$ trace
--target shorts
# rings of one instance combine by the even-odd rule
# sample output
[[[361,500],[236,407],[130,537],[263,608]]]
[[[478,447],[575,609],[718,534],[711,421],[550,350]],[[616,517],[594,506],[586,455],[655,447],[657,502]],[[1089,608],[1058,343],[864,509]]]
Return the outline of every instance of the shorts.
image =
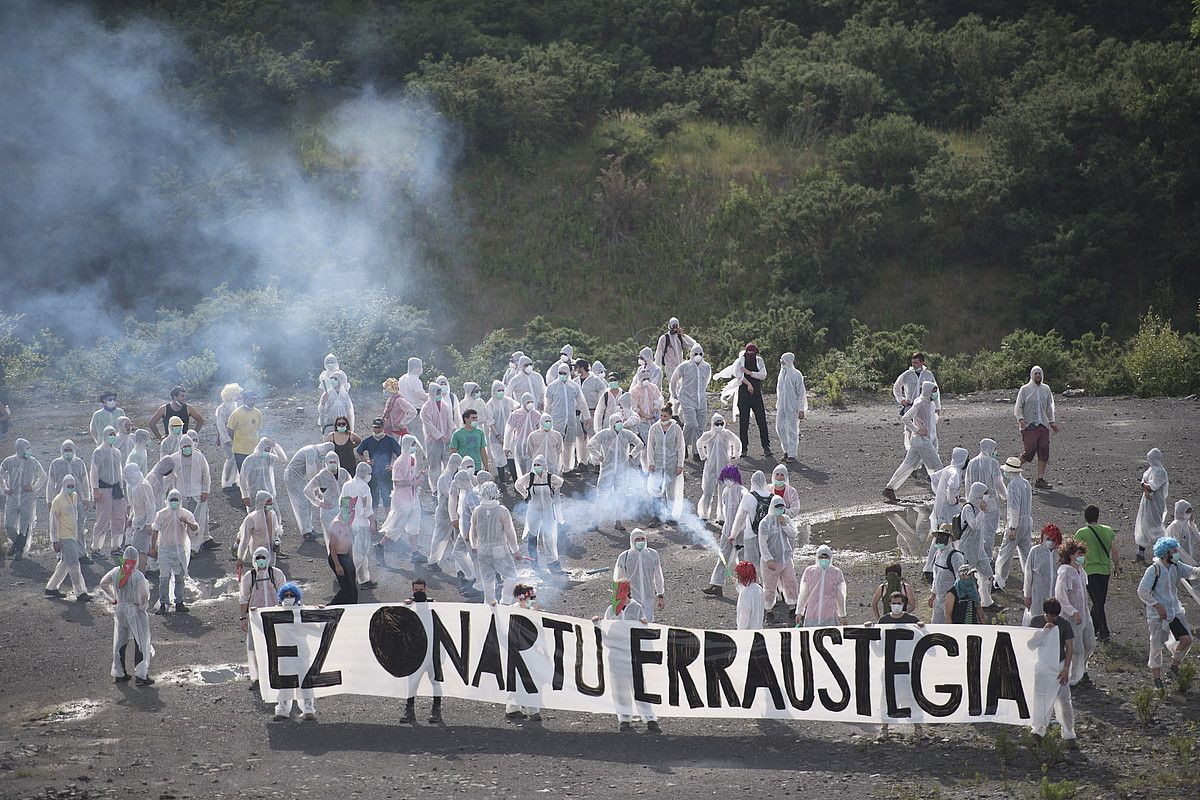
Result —
[[[1178,616],[1170,621],[1168,628],[1173,636],[1178,640],[1186,636],[1190,636],[1189,628],[1185,624]]]
[[[1021,459],[1023,463],[1032,461],[1035,456],[1042,462],[1049,462],[1050,429],[1046,426],[1038,425],[1031,425],[1022,430],[1021,434],[1024,448],[1024,452]]]

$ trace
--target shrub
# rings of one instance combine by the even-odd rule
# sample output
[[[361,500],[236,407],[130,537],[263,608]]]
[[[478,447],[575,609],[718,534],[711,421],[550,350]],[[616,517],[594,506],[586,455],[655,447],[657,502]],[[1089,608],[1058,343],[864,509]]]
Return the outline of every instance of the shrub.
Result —
[[[1179,668],[1176,674],[1176,684],[1179,692],[1183,694],[1188,694],[1197,676],[1198,668],[1194,659],[1188,660],[1186,658]]]
[[[27,387],[40,379],[47,364],[47,348],[50,343],[50,334],[44,331],[32,341],[24,340],[18,336],[23,316],[0,312],[0,392],[15,386]]]
[[[1154,687],[1146,686],[1136,691],[1131,698],[1136,718],[1141,725],[1148,726],[1153,722],[1155,714],[1163,698],[1163,693]]]
[[[881,118],[864,120],[850,135],[834,140],[831,150],[842,174],[849,180],[876,188],[911,185],[916,174],[943,151],[943,144],[935,134],[906,115],[889,114]]]
[[[1069,800],[1077,795],[1078,788],[1077,784],[1071,781],[1066,780],[1062,781],[1051,781],[1048,777],[1044,776],[1039,785],[1039,796],[1040,800]]]
[[[1142,397],[1180,395],[1196,383],[1197,376],[1190,368],[1193,363],[1189,349],[1182,337],[1169,322],[1150,309],[1143,317],[1138,331],[1130,343],[1129,351],[1124,360],[1136,394]]]
[[[777,47],[765,45],[743,64],[743,75],[747,86],[748,104],[752,116],[774,133],[786,135],[800,128],[819,130],[849,130],[854,121],[875,111],[883,101],[884,87],[878,76],[844,61],[818,62],[810,60],[804,50],[791,46]]]
[[[756,343],[768,368],[768,385],[772,387],[777,376],[779,357],[785,352],[795,352],[797,367],[804,370],[806,365],[813,363],[824,350],[826,329],[815,326],[813,309],[791,304],[782,299],[763,307],[745,306],[720,318],[709,326],[698,331],[696,337],[706,348],[706,358],[717,371],[736,359],[745,344],[752,341]]]

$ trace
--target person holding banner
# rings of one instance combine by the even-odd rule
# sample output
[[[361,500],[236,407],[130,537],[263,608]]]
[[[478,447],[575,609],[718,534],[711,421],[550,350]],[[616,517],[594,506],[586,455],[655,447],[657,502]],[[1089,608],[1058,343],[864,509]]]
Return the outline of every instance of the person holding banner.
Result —
[[[738,596],[736,610],[737,630],[757,630],[763,627],[765,610],[764,589],[757,579],[757,572],[754,565],[746,561],[740,561],[734,570],[737,581]]]
[[[1074,726],[1073,710],[1069,677],[1074,653],[1074,629],[1071,623],[1062,616],[1062,606],[1056,598],[1047,598],[1042,605],[1042,614],[1032,618],[1028,626],[1049,632],[1057,629],[1060,644],[1059,659],[1058,689],[1053,709],[1054,716],[1059,720],[1062,741],[1067,749],[1078,749]],[[1039,743],[1045,734],[1049,720],[1049,715],[1033,722],[1032,729],[1035,742]],[[1029,641],[1030,648],[1036,648],[1041,640],[1039,636]]]
[[[404,601],[405,605],[411,605],[415,603],[429,603],[426,580],[418,577],[413,579],[411,583],[412,594],[409,599]],[[432,705],[428,722],[432,724],[443,724],[441,709],[442,698],[439,694],[432,697]],[[415,704],[415,698],[409,696],[406,700],[405,711],[400,721],[404,724],[416,725]]]
[[[299,706],[304,721],[316,720],[314,695],[311,688],[285,688],[278,691],[273,719],[274,722],[284,722],[289,719],[295,706]],[[289,613],[296,615],[302,602],[303,592],[297,584],[289,581],[280,586],[276,596],[279,605],[284,607]]]
[[[495,606],[501,598],[509,598],[515,585],[516,573],[515,559],[521,557],[514,524],[509,510],[500,503],[500,492],[495,483],[489,481],[479,488],[481,502],[472,515],[469,530],[468,541],[474,553],[479,572],[479,581],[483,584],[484,602]],[[498,594],[496,583],[497,574],[503,580],[502,593]]]
[[[613,582],[612,599],[610,605],[606,608],[603,616],[604,620],[619,620],[641,625],[648,625],[647,611],[632,595],[631,584],[627,579]],[[647,724],[647,731],[651,733],[661,733],[661,728],[653,711],[653,707],[648,704],[642,704],[638,709],[639,715]],[[634,717],[630,715],[618,714],[619,732],[626,733],[631,731]],[[600,616],[592,616],[592,622],[599,622]],[[759,618],[761,622],[761,605]]]
[[[977,570],[967,562],[958,567],[958,578],[951,590],[945,594],[943,603],[945,620],[952,624],[984,624],[981,605]]]
[[[870,627],[876,624],[883,625],[915,625],[919,628],[924,628],[924,624],[917,616],[906,609],[911,592],[893,591],[888,597],[889,611],[878,618],[878,623],[867,622],[865,627]],[[889,723],[882,723],[877,736],[877,741],[885,741],[889,734]],[[924,736],[924,726],[917,722],[914,726],[914,739],[921,740]]]
[[[509,720],[519,720],[528,718],[532,722],[540,722],[542,718],[540,712],[541,706],[523,706],[517,703],[515,693],[510,693],[506,702],[505,717]],[[525,584],[518,584],[512,589],[513,605],[522,609],[536,611],[541,611],[542,609],[536,598],[536,590],[532,586]]]
[[[253,568],[248,570],[241,576],[239,598],[240,618],[240,627],[245,636],[250,680],[249,691],[256,691],[259,687],[259,672],[257,658],[249,623],[249,614],[252,609],[272,607],[278,603],[278,592],[286,584],[286,577],[281,569],[271,565],[267,548],[259,546],[253,553]]]
[[[648,622],[654,622],[655,611],[662,611],[665,607],[665,584],[659,556],[657,551],[647,546],[647,533],[639,528],[634,528],[630,536],[630,548],[619,555],[615,564],[613,576],[614,582],[628,581],[631,589],[631,598],[641,605]]]
[[[840,568],[832,565],[833,552],[829,546],[822,544],[816,551],[816,564],[807,567],[800,581],[799,594],[796,605],[796,623],[803,627],[827,627],[847,624],[846,605],[847,588],[844,576]]]
[[[933,583],[927,604],[932,610],[931,623],[936,624],[943,624],[947,622],[943,600],[947,593],[951,591],[958,576],[958,568],[967,563],[966,558],[957,548],[957,543],[952,540],[952,524],[946,523],[939,529],[934,538]]]

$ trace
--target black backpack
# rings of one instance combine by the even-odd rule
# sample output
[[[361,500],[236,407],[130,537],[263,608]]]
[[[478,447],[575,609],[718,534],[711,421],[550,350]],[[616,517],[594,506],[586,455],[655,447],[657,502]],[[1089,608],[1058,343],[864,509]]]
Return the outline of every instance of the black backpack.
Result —
[[[961,511],[952,518],[952,529],[955,540],[960,540],[966,531],[967,527],[963,521],[962,516],[962,512]],[[966,503],[962,508],[970,507],[974,509],[972,504]]]
[[[755,499],[757,504],[752,522],[752,529],[756,535],[759,531],[760,523],[766,517],[769,512],[773,495],[769,495],[765,500],[760,498],[756,493],[750,492]]]

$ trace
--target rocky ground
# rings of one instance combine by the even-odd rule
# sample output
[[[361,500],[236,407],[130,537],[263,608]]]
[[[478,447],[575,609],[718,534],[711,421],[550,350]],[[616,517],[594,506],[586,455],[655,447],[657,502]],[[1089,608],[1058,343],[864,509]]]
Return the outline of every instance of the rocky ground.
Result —
[[[104,604],[47,600],[41,590],[55,559],[46,547],[44,522],[34,555],[0,571],[0,599],[6,609],[0,637],[0,797],[85,797],[335,797],[643,795],[673,798],[738,794],[837,798],[1063,797],[1073,781],[1080,797],[1197,797],[1199,684],[1190,695],[1168,692],[1145,725],[1134,712],[1134,693],[1148,685],[1144,617],[1134,589],[1141,570],[1129,569],[1116,580],[1108,604],[1114,640],[1100,646],[1090,670],[1097,687],[1074,696],[1082,756],[1053,757],[1045,770],[1022,741],[1023,731],[1003,726],[940,726],[934,740],[914,744],[905,728],[887,743],[875,743],[874,731],[843,724],[664,720],[664,735],[619,734],[611,717],[549,711],[542,723],[507,723],[499,706],[447,700],[444,726],[396,724],[402,709],[392,700],[346,696],[319,701],[319,722],[272,724],[271,711],[247,691],[228,551],[203,554],[192,562],[192,614],[152,617],[155,686],[113,685],[109,673],[112,622]],[[1098,503],[1128,556],[1142,460],[1149,447],[1162,447],[1171,473],[1171,498],[1199,498],[1200,480],[1192,468],[1200,421],[1195,400],[1058,399],[1063,430],[1053,441],[1052,489],[1034,494],[1035,529],[1052,520],[1068,533],[1081,525],[1084,505]],[[884,561],[898,556],[922,589],[918,563],[901,541],[864,542],[885,530],[846,513],[876,509],[880,489],[901,455],[899,422],[891,404],[868,402],[843,411],[814,409],[802,426],[802,458],[791,474],[807,508],[835,521],[815,528],[815,537],[873,554],[846,557],[852,621],[865,621]],[[714,558],[679,530],[665,528],[650,535],[664,562],[670,602],[661,621],[693,627],[733,627],[734,603],[700,595]],[[947,400],[939,442],[945,455],[954,444],[974,448],[985,435],[1000,441],[1001,459],[1020,448],[1008,394],[987,393]],[[14,433],[33,440],[37,457],[48,465],[66,435],[82,444],[92,406],[48,400],[16,405]],[[279,397],[267,407],[268,432],[289,451],[315,439],[315,399]],[[604,528],[592,534],[573,530],[565,566],[574,570],[610,568],[628,535]],[[289,511],[292,556],[281,565],[317,602],[333,594],[320,545],[298,546]],[[542,594],[547,610],[589,617],[607,604],[608,582],[603,575]],[[382,571],[381,587],[363,600],[388,601],[404,597],[413,571],[400,561]],[[228,544],[235,534],[241,512],[217,489],[212,502],[216,538]],[[218,473],[220,460],[211,429],[201,434],[201,447]],[[141,426],[156,404],[147,400],[123,406]],[[458,599],[450,585],[430,576],[433,599]],[[699,495],[699,464],[688,462],[687,495]],[[744,469],[773,467],[753,444]],[[104,562],[83,569],[90,587],[113,564]],[[910,482],[900,494],[911,502],[928,499],[928,493]],[[1020,600],[1013,591],[997,599],[1015,608]],[[360,420],[378,412],[360,399]],[[577,479],[567,493],[583,490]]]

